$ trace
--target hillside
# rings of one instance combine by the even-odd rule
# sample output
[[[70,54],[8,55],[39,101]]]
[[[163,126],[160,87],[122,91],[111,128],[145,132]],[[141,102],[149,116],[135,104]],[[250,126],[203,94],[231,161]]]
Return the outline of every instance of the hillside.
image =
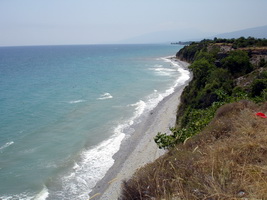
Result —
[[[179,41],[199,41],[203,39],[204,38],[208,38],[210,39],[215,37],[220,38],[227,38],[229,39],[242,37],[240,36],[246,37],[267,38],[267,25],[265,26],[255,27],[236,31],[224,33],[220,33],[218,34],[209,32],[205,32],[195,29],[181,29],[165,31],[153,32],[145,34],[119,41],[116,41],[119,43],[125,44],[130,44],[141,43],[139,44],[148,43],[175,43]],[[165,39],[168,38],[167,40]]]
[[[263,38],[267,38],[267,25],[265,26],[255,27],[232,32],[215,35],[215,37],[226,38],[238,38],[242,36],[245,37],[250,37]]]
[[[158,133],[155,141],[160,148],[170,149],[168,153],[154,162],[137,171],[133,177],[124,183],[121,199],[240,199],[244,198],[267,199],[267,150],[266,146],[267,138],[267,119],[255,115],[259,112],[267,113],[267,61],[266,52],[267,40],[251,38],[227,39],[216,39],[206,40],[186,46],[177,53],[177,58],[193,63],[189,67],[193,74],[193,79],[185,89],[181,97],[181,103],[178,110],[176,127],[171,128],[172,134]]]
[[[186,46],[177,53],[177,58],[193,63],[188,67],[193,73],[193,79],[185,89],[181,97],[181,102],[177,116],[177,124],[173,130],[173,135],[169,136],[160,132],[155,140],[160,148],[167,148],[175,144],[183,141],[201,131],[212,119],[216,110],[222,105],[244,99],[251,100],[257,102],[262,102],[266,101],[267,95],[267,54],[266,50],[267,44],[267,40],[251,38],[243,38],[236,39],[222,39],[206,40]]]
[[[212,200],[219,199],[267,199],[267,145],[267,120],[256,116],[255,113],[259,111],[267,112],[267,103],[258,106],[248,101],[241,101],[241,102],[224,105],[217,111],[215,117],[206,129],[196,136],[173,148],[164,156],[160,158],[153,163],[142,168],[133,176],[131,180],[124,183],[124,191],[121,199],[184,199],[188,200],[201,199],[208,199]]]

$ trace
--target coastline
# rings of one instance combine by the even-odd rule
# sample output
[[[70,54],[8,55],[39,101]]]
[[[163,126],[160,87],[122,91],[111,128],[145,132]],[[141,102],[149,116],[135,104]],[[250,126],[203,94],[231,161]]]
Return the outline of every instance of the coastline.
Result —
[[[103,200],[118,199],[120,195],[121,185],[123,181],[131,177],[137,169],[148,163],[152,162],[165,153],[165,150],[159,149],[154,141],[154,138],[158,132],[164,132],[169,133],[169,127],[173,127],[175,125],[177,108],[180,102],[180,97],[184,88],[192,78],[192,74],[190,74],[190,78],[182,85],[176,87],[174,92],[165,98],[147,115],[143,118],[141,122],[133,127],[135,131],[131,135],[127,135],[123,141],[118,152],[113,157],[115,161],[113,165],[106,174],[96,185],[90,195],[90,199],[99,199]],[[176,58],[171,58],[171,60],[176,62],[182,69],[187,69],[189,64]]]

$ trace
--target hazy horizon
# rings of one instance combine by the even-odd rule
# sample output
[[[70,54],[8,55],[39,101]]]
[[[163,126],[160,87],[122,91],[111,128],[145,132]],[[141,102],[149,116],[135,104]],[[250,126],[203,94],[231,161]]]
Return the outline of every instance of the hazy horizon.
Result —
[[[222,1],[216,0],[205,0],[201,1],[193,0],[184,1],[180,0],[169,0],[168,2],[147,0],[145,1],[137,0],[133,2],[129,2],[118,0],[107,2],[103,0],[78,0],[74,1],[68,0],[48,1],[32,0],[0,1],[0,21],[1,29],[0,46],[20,46],[43,45],[96,44],[105,44],[120,43],[124,41],[144,35],[166,31],[173,32],[179,32],[177,39],[187,40],[202,34],[218,34],[267,25],[266,21],[267,17],[265,10],[267,6],[267,1],[263,0],[237,0],[233,1],[227,0]]]

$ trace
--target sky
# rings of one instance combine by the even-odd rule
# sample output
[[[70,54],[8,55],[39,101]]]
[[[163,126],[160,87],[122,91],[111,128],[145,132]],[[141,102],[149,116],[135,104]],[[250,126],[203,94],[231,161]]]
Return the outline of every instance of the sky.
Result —
[[[196,33],[200,32],[205,33],[222,33],[235,31],[243,29],[267,25],[267,0],[160,0],[55,0],[0,0],[0,46],[46,45],[83,44],[102,44],[119,43],[130,38],[156,32],[177,30],[176,31]]]

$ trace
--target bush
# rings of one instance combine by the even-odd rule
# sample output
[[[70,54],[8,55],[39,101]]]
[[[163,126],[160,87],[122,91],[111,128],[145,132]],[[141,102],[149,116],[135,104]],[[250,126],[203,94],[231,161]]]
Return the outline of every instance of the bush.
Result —
[[[265,89],[267,89],[267,79],[257,79],[253,81],[251,88],[252,88],[251,91],[251,96],[253,97],[257,96],[261,96],[262,91]]]
[[[201,49],[198,45],[197,43],[192,43],[191,45],[187,46],[186,46],[179,51],[176,55],[176,56],[186,60],[190,62],[192,62],[194,59],[197,52]]]
[[[267,66],[267,62],[265,61],[266,60],[262,58],[259,63],[258,66],[259,67],[266,67]]]
[[[252,71],[253,69],[250,63],[249,57],[247,53],[243,51],[239,50],[234,51],[230,52],[229,56],[228,56],[221,61],[222,63],[222,67],[229,70],[230,73],[236,78],[246,74]]]
[[[214,116],[215,113],[218,107],[219,107],[223,104],[221,103],[214,103],[213,105],[205,109],[196,109],[188,108],[184,114],[182,119],[181,126],[183,128],[170,128],[170,129],[172,133],[171,135],[167,135],[166,133],[158,133],[154,140],[160,149],[161,148],[167,149],[172,147],[176,144],[185,142],[187,139],[193,136],[203,130],[203,128],[207,126]]]
[[[197,53],[195,60],[200,60],[204,58],[205,59],[210,63],[214,63],[215,61],[215,56],[212,54],[208,52],[200,51],[201,52]]]
[[[175,143],[183,142],[189,137],[199,132],[208,124],[215,112],[217,107],[226,103],[233,102],[244,99],[252,99],[256,102],[263,102],[267,97],[267,72],[264,71],[260,73],[250,88],[251,91],[247,92],[242,88],[234,86],[235,78],[248,74],[253,70],[248,53],[242,50],[235,50],[225,54],[223,59],[218,59],[217,56],[220,50],[220,45],[213,45],[217,42],[230,43],[239,47],[244,47],[256,45],[263,41],[251,37],[247,39],[240,37],[242,38],[229,40],[225,39],[215,39],[214,41],[204,40],[198,43],[193,43],[192,45],[184,47],[178,54],[190,62],[194,61],[189,67],[193,73],[193,79],[185,89],[181,97],[181,102],[177,116],[176,127],[172,131],[172,135],[170,135],[159,133],[155,139],[156,143],[162,148],[168,148],[174,146]],[[261,67],[264,63],[261,60]],[[219,66],[214,64],[219,62]]]
[[[196,60],[189,68],[193,71],[194,81],[195,79],[197,89],[203,88],[204,87],[206,82],[207,82],[208,77],[211,72],[211,71],[215,69],[215,65],[210,63],[207,59],[203,58],[199,59],[201,60]]]

